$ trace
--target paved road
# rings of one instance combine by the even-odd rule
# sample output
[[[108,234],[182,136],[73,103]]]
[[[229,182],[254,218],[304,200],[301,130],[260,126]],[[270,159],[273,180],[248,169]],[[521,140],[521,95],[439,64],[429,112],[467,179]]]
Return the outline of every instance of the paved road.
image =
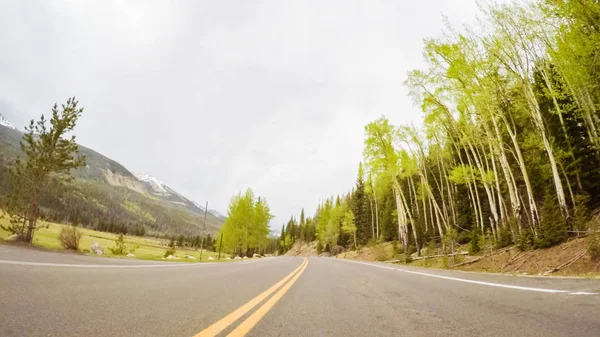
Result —
[[[410,268],[400,266],[323,258],[295,258],[287,257],[228,263],[202,264],[172,264],[108,259],[42,252],[0,245],[0,336],[214,336],[305,336],[600,336],[600,294],[600,280],[549,279],[514,277]]]

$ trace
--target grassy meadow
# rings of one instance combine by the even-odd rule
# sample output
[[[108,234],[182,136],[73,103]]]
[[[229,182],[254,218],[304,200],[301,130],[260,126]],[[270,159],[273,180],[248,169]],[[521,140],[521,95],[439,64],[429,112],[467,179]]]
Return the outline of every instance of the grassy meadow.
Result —
[[[141,237],[126,235],[125,240],[128,250],[136,247],[134,254],[135,258],[112,254],[108,247],[115,247],[115,241],[118,236],[117,234],[102,232],[84,228],[79,228],[83,234],[80,243],[80,250],[88,255],[118,258],[149,260],[192,262],[199,262],[200,250],[176,248],[175,256],[178,260],[167,260],[163,258],[169,242],[166,240],[155,238]],[[39,247],[59,250],[63,250],[59,238],[61,230],[64,225],[41,221],[36,231],[32,245]],[[89,253],[89,249],[93,242],[97,242],[104,250],[104,255],[97,255]],[[216,262],[219,253],[208,251],[204,251],[202,255],[202,261],[208,261],[208,257],[213,257]],[[5,240],[11,234],[0,227],[0,240]],[[0,224],[6,227],[9,223],[8,218],[0,218]],[[197,259],[189,259],[185,257],[189,255],[193,256]],[[224,254],[221,259],[225,259]]]

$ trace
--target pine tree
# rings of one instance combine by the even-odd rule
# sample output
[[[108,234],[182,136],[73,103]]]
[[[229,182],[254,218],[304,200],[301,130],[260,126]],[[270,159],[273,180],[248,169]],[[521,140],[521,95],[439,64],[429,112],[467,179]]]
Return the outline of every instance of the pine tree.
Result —
[[[3,203],[4,207],[11,217],[10,231],[18,235],[18,239],[27,242],[32,242],[40,212],[40,197],[52,178],[66,181],[72,179],[71,170],[85,165],[85,156],[74,156],[78,149],[75,136],[64,138],[69,132],[74,130],[77,121],[84,109],[78,107],[78,102],[74,97],[68,99],[66,103],[62,105],[60,111],[56,103],[52,109],[52,116],[49,121],[42,115],[37,122],[31,121],[20,143],[22,151],[25,155],[25,159],[17,158],[10,170],[13,186]]]
[[[352,195],[351,206],[351,210],[354,216],[354,223],[357,229],[356,231],[356,235],[358,243],[362,244],[366,243],[371,236],[371,229],[369,209],[369,202],[365,190],[363,165],[360,162],[358,170],[358,175],[354,192]]]

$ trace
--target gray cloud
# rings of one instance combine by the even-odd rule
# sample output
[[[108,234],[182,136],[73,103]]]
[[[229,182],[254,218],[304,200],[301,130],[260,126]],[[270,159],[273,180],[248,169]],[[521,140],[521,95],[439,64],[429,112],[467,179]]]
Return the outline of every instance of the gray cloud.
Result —
[[[270,201],[277,226],[302,206],[312,213],[320,198],[349,189],[355,180],[357,164],[361,160],[363,125],[385,113],[395,122],[418,121],[421,115],[402,86],[407,70],[422,66],[422,38],[439,34],[443,30],[442,11],[455,26],[474,21],[476,2],[467,0],[391,1],[267,1],[256,3],[245,1],[98,1],[21,1],[0,3],[0,110],[18,125],[47,112],[53,103],[76,94],[86,109],[77,129],[79,142],[122,163],[131,170],[149,173],[201,203],[208,199],[212,207],[225,212],[230,196],[249,186]]]

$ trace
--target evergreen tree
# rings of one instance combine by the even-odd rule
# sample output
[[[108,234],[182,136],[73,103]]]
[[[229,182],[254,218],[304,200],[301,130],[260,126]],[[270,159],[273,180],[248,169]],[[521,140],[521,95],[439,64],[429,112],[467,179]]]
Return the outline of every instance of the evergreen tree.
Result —
[[[78,101],[73,98],[69,98],[66,103],[62,105],[60,111],[56,103],[52,109],[52,115],[49,121],[42,115],[37,122],[31,121],[20,144],[22,152],[27,156],[22,160],[19,156],[10,169],[12,188],[2,204],[11,217],[10,231],[18,235],[18,239],[27,242],[32,241],[40,213],[40,199],[44,190],[51,178],[59,179],[66,181],[72,179],[71,170],[85,165],[85,156],[74,156],[78,149],[75,136],[64,138],[67,134],[74,130],[77,121],[84,109],[78,107]]]

